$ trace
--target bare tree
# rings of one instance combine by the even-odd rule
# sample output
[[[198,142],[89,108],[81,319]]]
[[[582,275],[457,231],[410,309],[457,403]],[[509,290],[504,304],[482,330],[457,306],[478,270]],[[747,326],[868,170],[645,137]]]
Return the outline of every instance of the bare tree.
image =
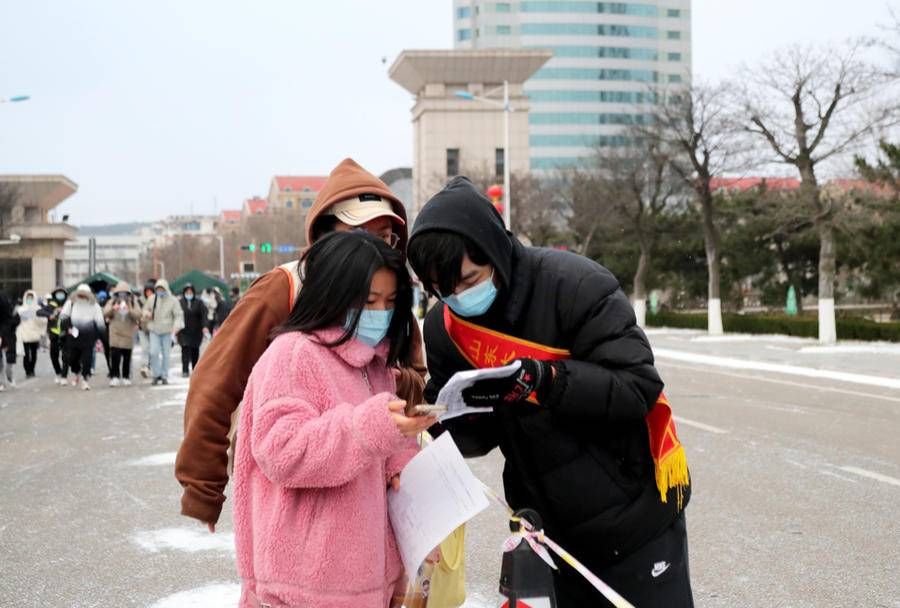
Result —
[[[692,85],[658,97],[660,102],[653,113],[654,123],[643,129],[646,137],[655,137],[657,132],[676,154],[672,159],[672,168],[693,191],[695,204],[701,216],[708,273],[708,332],[715,335],[723,333],[721,309],[721,288],[720,235],[716,220],[712,183],[713,178],[736,170],[739,164],[740,148],[734,121],[729,112],[730,105],[726,98],[727,90],[724,85],[714,86]]]
[[[617,147],[598,147],[594,157],[594,195],[599,200],[605,200],[610,212],[622,222],[625,236],[636,240],[639,250],[639,257],[633,280],[633,302],[638,322],[642,327],[646,320],[647,279],[660,236],[658,221],[661,215],[676,206],[681,183],[673,168],[672,155],[661,137],[646,137],[644,133],[631,132],[632,145]],[[589,219],[592,223],[602,221],[602,216]]]
[[[817,173],[823,163],[852,151],[890,121],[896,105],[879,100],[885,81],[885,75],[862,58],[862,44],[853,44],[845,48],[790,47],[754,70],[745,73],[744,129],[768,142],[776,162],[795,167],[801,178],[800,198],[816,229],[819,241],[819,341],[825,343],[836,342],[834,293],[836,263],[835,246],[835,215],[837,210],[830,199],[822,197]]]

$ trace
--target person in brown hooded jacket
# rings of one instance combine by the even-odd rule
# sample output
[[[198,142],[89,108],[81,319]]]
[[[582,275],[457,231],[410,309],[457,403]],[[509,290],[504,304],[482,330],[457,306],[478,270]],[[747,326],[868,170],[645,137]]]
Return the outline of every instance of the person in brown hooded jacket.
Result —
[[[201,358],[191,380],[184,413],[184,438],[176,458],[175,475],[183,487],[180,513],[206,523],[213,533],[225,499],[224,491],[228,481],[228,455],[235,412],[242,398],[250,372],[269,344],[271,331],[288,318],[300,284],[297,261],[277,268],[258,278],[236,305]],[[305,226],[307,242],[311,243],[328,232],[361,228],[384,239],[388,244],[405,252],[408,235],[405,210],[402,203],[381,180],[365,170],[348,157],[333,170],[308,213]],[[398,396],[410,403],[423,403],[425,369],[421,336],[415,324],[413,367],[396,369]]]

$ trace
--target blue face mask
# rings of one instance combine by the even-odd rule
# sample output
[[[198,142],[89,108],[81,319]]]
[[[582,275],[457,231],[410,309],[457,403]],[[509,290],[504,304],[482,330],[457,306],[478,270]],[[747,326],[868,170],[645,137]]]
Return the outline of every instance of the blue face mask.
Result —
[[[374,347],[382,341],[386,335],[391,322],[394,310],[377,310],[363,309],[360,314],[355,336],[359,340],[370,347]],[[348,311],[344,327],[345,329],[349,329],[352,322],[352,318],[355,311]]]
[[[184,293],[184,298],[188,301],[192,301],[194,298],[194,294],[192,293],[186,293],[185,295]]]
[[[64,302],[66,298],[66,294],[61,293],[57,293],[54,297],[59,302]]]
[[[491,277],[484,281],[460,293],[442,298],[443,302],[450,307],[452,311],[461,316],[466,317],[472,317],[482,315],[491,307],[495,300],[497,295],[497,289],[493,281],[493,271]]]
[[[161,298],[165,298],[167,296],[167,292],[161,290],[156,292],[157,297]]]

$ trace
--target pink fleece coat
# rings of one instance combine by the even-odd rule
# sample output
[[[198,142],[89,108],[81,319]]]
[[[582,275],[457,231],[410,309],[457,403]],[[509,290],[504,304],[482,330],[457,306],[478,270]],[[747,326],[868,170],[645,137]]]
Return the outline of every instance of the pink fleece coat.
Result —
[[[234,516],[238,569],[244,583],[240,606],[252,606],[248,591],[274,606],[329,608],[386,608],[403,569],[387,512],[387,483],[416,453],[415,441],[399,434],[386,406],[394,398],[395,380],[385,362],[387,347],[384,343],[374,349],[354,339],[333,348],[319,343],[335,340],[343,331],[332,329],[310,335],[294,332],[277,337],[252,369],[242,404],[234,470]]]

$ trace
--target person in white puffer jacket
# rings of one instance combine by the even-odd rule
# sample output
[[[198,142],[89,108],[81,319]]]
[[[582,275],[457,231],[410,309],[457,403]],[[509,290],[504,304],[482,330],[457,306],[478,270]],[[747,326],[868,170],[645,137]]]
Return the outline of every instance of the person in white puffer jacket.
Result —
[[[106,330],[105,320],[102,311],[88,285],[80,284],[72,296],[65,304],[60,314],[62,330],[67,333],[68,358],[73,376],[71,382],[74,387],[78,384],[79,373],[81,377],[81,389],[90,390],[89,380],[91,375],[91,364],[94,347],[96,342]]]
[[[23,303],[17,307],[16,311],[20,318],[20,323],[16,330],[17,338],[23,343],[24,353],[23,366],[27,378],[34,377],[40,339],[46,331],[47,323],[46,319],[36,315],[40,309],[36,292],[28,289],[23,296]]]

